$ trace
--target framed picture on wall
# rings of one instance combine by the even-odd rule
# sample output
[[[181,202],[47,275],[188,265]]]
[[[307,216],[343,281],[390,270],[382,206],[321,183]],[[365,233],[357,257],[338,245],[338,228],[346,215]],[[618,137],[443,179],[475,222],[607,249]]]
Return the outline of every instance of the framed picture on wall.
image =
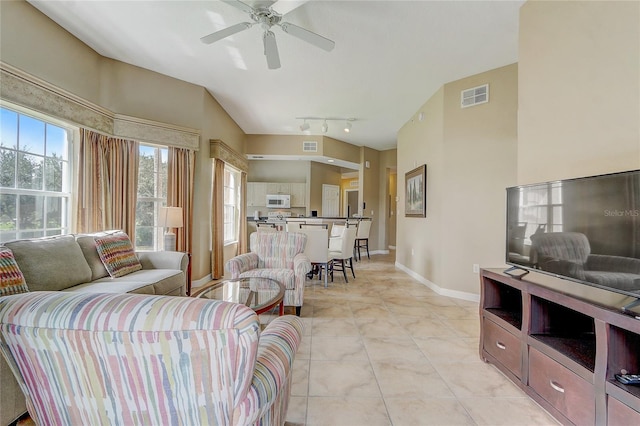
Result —
[[[426,163],[410,171],[405,174],[405,217],[426,217]]]

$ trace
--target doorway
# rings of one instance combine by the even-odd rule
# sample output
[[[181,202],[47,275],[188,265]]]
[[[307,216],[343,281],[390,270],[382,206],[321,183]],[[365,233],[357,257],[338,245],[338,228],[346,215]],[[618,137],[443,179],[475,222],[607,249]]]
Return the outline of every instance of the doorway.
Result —
[[[344,189],[344,204],[343,202],[344,209],[344,213],[343,211],[344,216],[348,218],[354,215],[359,213],[358,205],[359,189]]]

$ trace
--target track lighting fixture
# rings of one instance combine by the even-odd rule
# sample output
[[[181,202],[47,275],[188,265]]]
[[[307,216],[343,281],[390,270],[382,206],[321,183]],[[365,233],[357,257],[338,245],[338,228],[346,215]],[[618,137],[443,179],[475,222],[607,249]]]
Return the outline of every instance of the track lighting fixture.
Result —
[[[299,120],[303,120],[303,123],[299,126],[300,130],[304,132],[309,131],[311,127],[308,121],[312,121],[314,120],[323,122],[321,126],[321,133],[327,133],[329,128],[328,121],[341,121],[345,122],[343,129],[346,133],[350,133],[352,126],[352,122],[356,120],[355,118],[328,117],[307,116],[309,117],[295,117]]]

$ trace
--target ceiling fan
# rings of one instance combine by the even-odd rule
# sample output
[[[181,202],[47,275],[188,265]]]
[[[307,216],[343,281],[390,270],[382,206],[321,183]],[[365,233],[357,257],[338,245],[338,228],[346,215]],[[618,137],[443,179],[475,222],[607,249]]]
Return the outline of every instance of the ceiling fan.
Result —
[[[275,69],[280,68],[280,60],[275,35],[271,30],[271,27],[278,26],[286,33],[296,37],[326,51],[330,51],[335,47],[335,42],[320,35],[293,24],[282,21],[283,15],[272,9],[271,7],[277,0],[256,1],[252,2],[253,6],[238,0],[224,0],[222,1],[249,14],[253,22],[245,22],[236,24],[208,35],[201,38],[201,41],[206,44],[210,44],[242,31],[246,30],[259,23],[264,31],[263,37],[264,51],[269,69]]]

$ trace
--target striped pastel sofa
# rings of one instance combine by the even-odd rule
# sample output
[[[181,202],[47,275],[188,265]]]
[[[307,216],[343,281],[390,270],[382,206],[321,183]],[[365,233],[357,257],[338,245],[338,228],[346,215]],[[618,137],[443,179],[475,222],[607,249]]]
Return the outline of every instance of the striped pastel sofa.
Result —
[[[170,425],[284,425],[290,393],[292,364],[302,335],[302,320],[292,315],[275,318],[261,333],[257,315],[245,306],[221,301],[153,295],[52,292],[30,292],[0,298],[0,347],[26,395],[30,414],[37,424],[114,425]]]
[[[255,232],[250,235],[250,246],[251,252],[239,255],[227,261],[225,268],[230,273],[232,278],[256,277],[271,278],[284,284],[285,292],[283,301],[285,306],[294,306],[299,317],[303,302],[306,274],[311,270],[312,266],[308,257],[304,252],[307,235],[300,233],[278,232]]]

